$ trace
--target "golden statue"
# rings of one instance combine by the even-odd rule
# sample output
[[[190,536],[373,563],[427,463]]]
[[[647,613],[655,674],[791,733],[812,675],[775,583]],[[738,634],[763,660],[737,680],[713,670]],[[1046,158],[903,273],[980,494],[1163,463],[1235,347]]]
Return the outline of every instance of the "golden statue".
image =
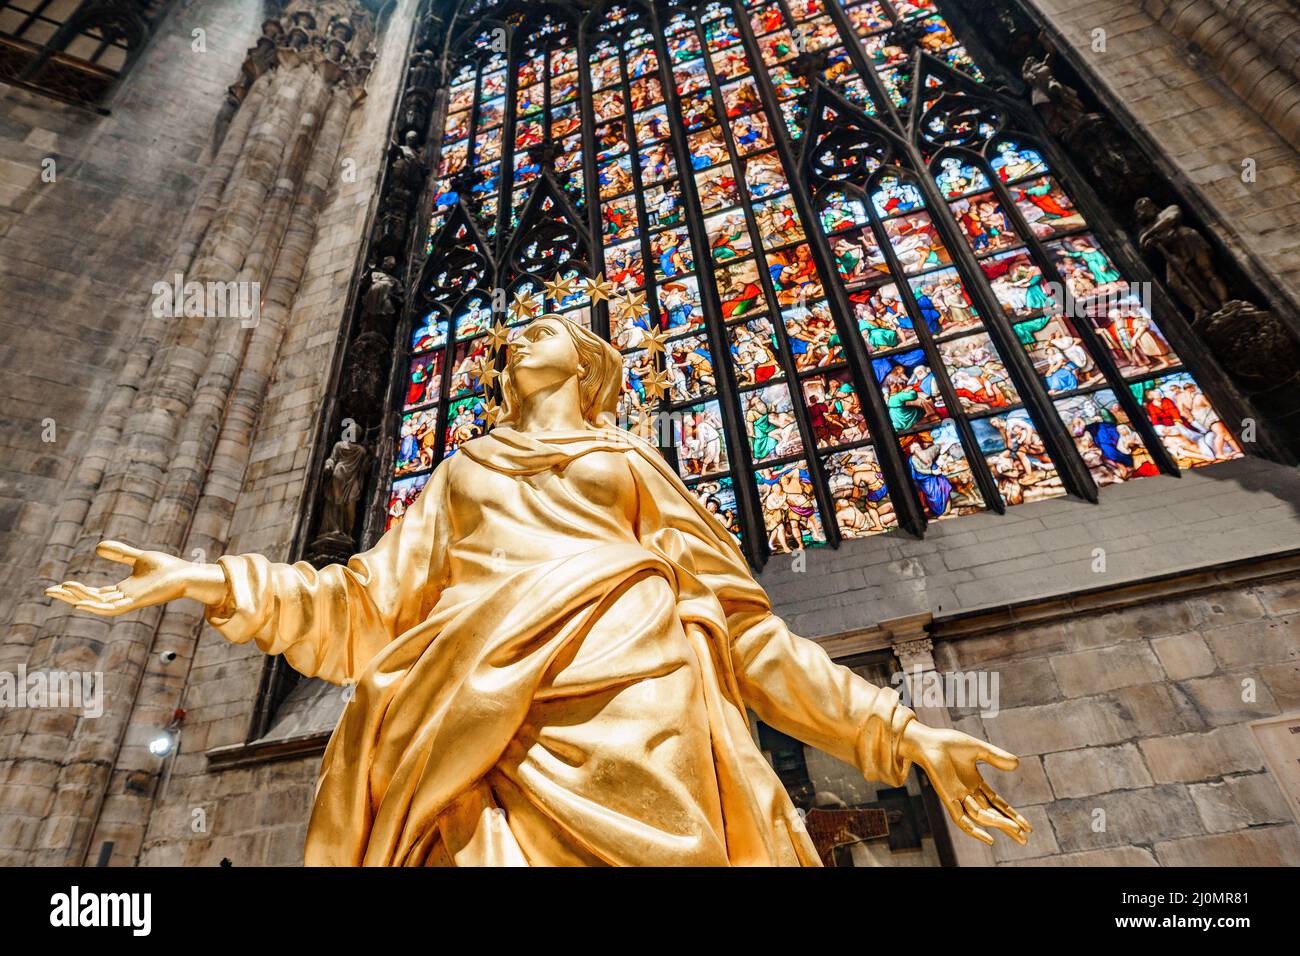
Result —
[[[621,356],[594,333],[555,314],[535,319],[509,347],[498,428],[466,443],[437,469],[413,507],[369,550],[340,565],[278,564],[252,553],[201,564],[105,541],[99,555],[132,566],[131,575],[113,587],[67,582],[46,592],[85,610],[110,616],[184,597],[207,604],[206,619],[228,639],[283,656],[301,674],[356,687],[325,752],[305,847],[309,865],[821,865],[799,814],[751,735],[746,706],[772,726],[856,766],[867,777],[900,787],[913,763],[925,770],[948,811],[966,833],[992,844],[987,826],[1025,844],[1031,825],[981,779],[976,761],[1013,771],[1017,757],[965,733],[923,725],[892,688],[874,686],[831,660],[816,643],[793,635],[774,613],[730,533],[692,495],[653,447],[615,427],[613,415],[621,383]]]

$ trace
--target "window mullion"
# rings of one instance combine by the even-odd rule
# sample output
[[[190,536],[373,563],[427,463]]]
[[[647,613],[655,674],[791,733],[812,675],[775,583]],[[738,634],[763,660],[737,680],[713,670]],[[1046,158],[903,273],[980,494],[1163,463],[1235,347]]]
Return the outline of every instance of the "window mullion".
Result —
[[[506,74],[504,113],[501,127],[501,140],[495,234],[489,240],[494,259],[498,259],[505,249],[510,228],[510,217],[512,213],[514,193],[517,186],[515,182],[515,139],[517,124],[518,71],[516,60],[518,54],[517,29],[512,28],[507,31],[507,47],[504,58]],[[498,281],[502,278],[504,270],[498,269]]]
[[[596,14],[591,12],[578,31],[576,46],[579,83],[579,107],[581,114],[583,161],[583,180],[585,185],[588,228],[591,239],[588,252],[590,276],[603,275],[605,266],[601,203],[597,173],[597,159],[595,145],[593,95],[590,65],[590,40],[598,34]],[[589,301],[591,329],[607,341],[611,338],[608,302]]]
[[[1090,232],[1102,240],[1107,254],[1130,283],[1145,282],[1156,293],[1151,297],[1152,317],[1163,334],[1168,338],[1172,327],[1175,335],[1170,341],[1177,351],[1179,363],[1159,371],[1162,376],[1182,369],[1194,372],[1193,377],[1203,388],[1207,379],[1223,386],[1225,402],[1216,394],[1213,404],[1216,409],[1238,406],[1231,386],[1225,382],[1220,371],[1196,360],[1206,347],[1185,330],[1185,321],[1175,306],[1153,282],[1150,272],[1141,258],[1131,253],[1126,241],[1119,237],[1110,217],[1100,207],[1091,188],[1086,184],[1071,160],[1046,131],[1039,131],[1030,137],[1043,151],[1051,175],[1055,176],[1073,202],[1082,212]],[[1116,394],[1124,393],[1125,410],[1145,441],[1154,441],[1157,448],[1147,447],[1162,471],[1180,475],[1181,469],[1151,425],[1143,410],[1135,418],[1128,398],[1133,398],[1127,382],[1145,380],[1145,374],[1123,377],[1108,348],[1100,341],[1090,320],[1079,321],[1081,333],[1089,335],[1108,361],[1103,367],[1109,377],[1113,368]]]
[[[857,34],[844,11],[841,0],[823,0],[827,13],[837,26],[845,43],[846,51],[871,95],[877,110],[877,117],[883,122],[892,124],[895,130],[901,132],[906,128],[905,118],[901,116],[883,82],[863,49],[863,38]],[[900,22],[893,10],[888,10],[895,27]]]
[[[929,360],[930,371],[938,383],[949,418],[958,432],[972,474],[987,507],[999,513],[1005,513],[1006,505],[989,469],[959,398],[949,379],[947,371],[916,299],[907,274],[899,260],[868,188],[866,205],[878,246],[892,276],[899,277],[895,284],[900,298],[913,321],[913,329],[919,344]],[[909,168],[918,158],[909,152],[907,166],[897,166],[900,182],[907,182],[921,178],[925,174]],[[928,201],[923,209],[934,223],[934,212]],[[937,425],[918,430],[933,430]]]
[[[987,316],[984,326],[994,343],[1020,395],[1022,402],[1029,410],[1039,436],[1044,440],[1067,492],[1090,502],[1097,503],[1097,486],[1058,414],[1040,376],[1012,330],[1003,309],[990,288],[985,290],[987,279],[967,241],[953,219],[951,208],[935,182],[930,168],[913,144],[908,144],[923,171],[921,187],[928,207],[941,210],[931,217],[948,247],[960,274],[981,292],[987,291],[988,304],[982,296],[979,303]],[[979,167],[993,188],[998,178],[981,158]],[[1008,203],[1004,191],[996,193],[1005,211]],[[1018,223],[1021,241],[1029,238]]]
[[[1077,320],[1076,302],[1052,256],[1048,255],[1042,243],[1029,227],[999,176],[988,175],[991,186],[1024,245],[1046,279],[1061,290],[1063,314],[1073,319],[1071,324],[1102,371],[1135,428],[1141,435],[1149,453],[1163,472],[1180,474],[1179,467],[1167,450],[1123,378],[1109,350],[1098,339],[1089,322]],[[1054,413],[1051,417],[1064,430],[1064,425]],[[1048,175],[1054,175],[1053,168],[1049,165]],[[1088,232],[1092,231],[1090,222]]]
[[[803,447],[803,457],[808,466],[819,508],[823,532],[829,545],[836,548],[840,542],[840,534],[813,430],[808,415],[782,312],[767,262],[770,250],[759,231],[752,200],[744,184],[743,169],[732,130],[727,122],[726,110],[707,42],[704,26],[697,21],[696,27],[713,98],[715,111],[728,153],[730,166],[736,178],[736,190],[751,238],[752,253],[777,341],[778,353]],[[749,61],[750,74],[758,82],[765,78],[766,65],[756,49],[748,44],[747,18],[736,15],[742,12],[739,2],[732,4],[732,13]],[[784,126],[784,117],[773,108],[775,97],[764,104],[774,144],[780,149],[777,126]],[[790,177],[795,170],[786,151],[781,157],[792,197],[799,191],[797,182]],[[709,251],[710,281],[715,284],[717,276]],[[764,386],[756,385],[745,392],[744,396],[760,393]],[[754,464],[755,469],[772,467],[772,463]],[[737,402],[743,416],[745,403],[741,400]],[[752,473],[747,480],[756,481]],[[746,431],[746,447],[749,441]]]
[[[853,309],[849,300],[806,183],[797,181],[804,168],[794,161],[794,150],[779,106],[769,107],[769,113],[777,112],[776,121],[772,127],[777,150],[786,168],[793,196],[801,218],[807,225],[805,232],[823,281],[824,289],[835,305],[834,313],[854,386],[859,396],[859,406],[868,423],[871,443],[890,492],[890,498],[900,527],[919,537],[923,535],[927,521],[913,488],[908,469],[904,463],[876,383],[869,372],[870,362],[858,331]],[[754,75],[766,104],[776,104],[776,94],[761,55]],[[752,57],[760,51],[747,16],[740,28],[744,42]],[[808,97],[815,106],[817,79],[809,81]],[[774,324],[784,328],[784,321],[778,316]],[[832,503],[831,520],[838,527]],[[813,148],[813,143],[805,142],[803,151]],[[824,475],[818,470],[818,478],[824,483]]]
[[[754,484],[754,467],[748,437],[739,408],[739,391],[720,303],[712,272],[712,255],[705,228],[682,118],[681,105],[665,35],[655,6],[651,13],[661,83],[669,116],[670,139],[676,154],[685,220],[695,256],[695,274],[705,318],[704,327],[712,354],[717,397],[729,448],[730,473],[741,521],[742,542],[752,563],[761,568],[771,554],[761,505]],[[725,110],[718,120],[720,126],[725,120]],[[683,11],[695,25],[695,17]]]

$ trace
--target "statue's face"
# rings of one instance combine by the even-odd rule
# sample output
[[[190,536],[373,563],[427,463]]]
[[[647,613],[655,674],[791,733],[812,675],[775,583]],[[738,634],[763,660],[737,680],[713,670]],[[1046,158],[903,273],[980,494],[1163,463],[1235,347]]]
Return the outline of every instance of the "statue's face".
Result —
[[[572,337],[563,325],[564,319],[543,316],[531,323],[509,347],[508,366],[514,386],[521,399],[540,389],[550,387],[579,374],[579,356]]]

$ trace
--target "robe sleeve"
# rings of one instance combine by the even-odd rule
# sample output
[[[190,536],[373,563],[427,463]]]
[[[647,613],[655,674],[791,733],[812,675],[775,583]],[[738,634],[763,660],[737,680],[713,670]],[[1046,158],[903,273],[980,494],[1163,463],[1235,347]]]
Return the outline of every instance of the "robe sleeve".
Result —
[[[233,643],[253,641],[267,654],[281,654],[298,673],[338,684],[356,680],[373,657],[399,635],[421,621],[436,602],[444,582],[446,544],[443,502],[448,467],[437,468],[411,508],[368,551],[355,555],[344,564],[331,564],[318,570],[308,562],[275,563],[258,554],[222,556],[217,560],[226,577],[228,596],[223,605],[209,607],[205,616],[210,624]]]
[[[766,593],[754,579],[740,549],[720,521],[694,502],[692,493],[671,473],[665,473],[637,454],[630,457],[638,479],[639,531],[642,537],[668,534],[676,547],[684,549],[683,564],[713,594],[725,615],[732,669],[742,701],[765,723],[858,768],[867,778],[902,787],[912,764],[898,752],[904,729],[915,716],[893,688],[874,685],[845,667],[834,663],[819,644],[794,634],[772,610]]]

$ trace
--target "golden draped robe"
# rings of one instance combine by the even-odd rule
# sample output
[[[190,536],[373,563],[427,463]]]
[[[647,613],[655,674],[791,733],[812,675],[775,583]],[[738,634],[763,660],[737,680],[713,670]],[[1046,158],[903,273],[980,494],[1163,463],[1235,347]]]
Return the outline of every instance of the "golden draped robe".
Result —
[[[277,564],[255,554],[221,557],[231,598],[208,611],[208,621],[233,642],[253,641],[303,674],[356,686],[325,753],[304,851],[308,865],[821,865],[797,812],[750,733],[745,706],[772,726],[854,765],[870,778],[901,786],[911,764],[897,751],[903,727],[914,716],[893,689],[874,686],[831,660],[817,644],[791,634],[771,608],[732,537],[651,447],[615,428],[529,435],[504,426],[467,443],[437,469],[414,505],[372,548],[341,565]]]

